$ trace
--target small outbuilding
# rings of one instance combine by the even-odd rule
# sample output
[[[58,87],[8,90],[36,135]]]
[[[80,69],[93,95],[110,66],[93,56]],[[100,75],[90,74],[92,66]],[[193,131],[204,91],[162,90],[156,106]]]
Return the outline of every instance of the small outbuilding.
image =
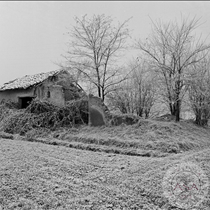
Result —
[[[58,70],[45,73],[41,73],[33,75],[27,75],[25,76],[6,83],[0,86],[0,101],[5,100],[10,100],[19,103],[20,108],[26,108],[30,103],[35,98],[41,101],[47,101],[55,105],[60,106],[65,106],[66,102],[75,99],[79,98],[81,93],[83,92],[82,88],[75,82],[73,78],[68,71],[64,70]]]

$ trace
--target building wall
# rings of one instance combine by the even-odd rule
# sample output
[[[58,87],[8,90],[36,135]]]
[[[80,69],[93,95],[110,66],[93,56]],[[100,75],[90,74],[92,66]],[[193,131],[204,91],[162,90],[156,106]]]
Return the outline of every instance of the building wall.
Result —
[[[66,102],[75,99],[79,98],[80,96],[79,92],[80,92],[78,88],[72,84],[72,78],[69,73],[65,72],[62,73],[57,75],[57,81],[55,81],[55,84],[58,85],[62,86],[64,91],[64,97]]]
[[[46,101],[51,103],[57,106],[63,106],[65,105],[65,101],[63,87],[59,85],[55,85],[51,83],[46,81],[46,82],[36,88],[36,92],[37,98],[38,99],[41,101]]]
[[[64,106],[66,102],[67,101],[71,100],[77,97],[76,91],[79,90],[74,86],[72,84],[72,79],[69,73],[64,71],[65,72],[62,72],[57,75],[50,77],[49,78],[38,85],[31,88],[25,89],[20,89],[8,90],[0,92],[0,101],[4,99],[7,100],[11,100],[15,102],[19,102],[19,97],[34,97],[40,100],[41,101],[47,101],[52,103],[55,105],[60,106]]]
[[[26,89],[18,89],[2,91],[2,93],[0,90],[0,101],[5,100],[10,100],[18,103],[19,102],[19,98],[24,97],[33,97],[38,99],[41,101],[47,101],[52,103],[55,105],[60,106],[64,106],[65,104],[64,94],[62,86],[56,85],[54,85],[49,82],[45,82],[45,83],[41,85],[36,88],[35,87]],[[50,95],[48,95],[48,90],[50,93]]]
[[[64,106],[67,100],[68,101],[74,99],[73,94],[74,94],[70,89],[72,86],[72,82],[70,74],[66,72],[61,72],[61,73],[52,77],[50,77],[42,83],[36,88],[36,92],[37,98],[41,101],[47,101],[54,104],[55,105],[60,106]]]
[[[30,88],[26,89],[18,89],[12,90],[0,91],[0,101],[5,100],[10,100],[15,102],[19,102],[19,97],[34,97],[34,93],[35,89],[33,88]]]

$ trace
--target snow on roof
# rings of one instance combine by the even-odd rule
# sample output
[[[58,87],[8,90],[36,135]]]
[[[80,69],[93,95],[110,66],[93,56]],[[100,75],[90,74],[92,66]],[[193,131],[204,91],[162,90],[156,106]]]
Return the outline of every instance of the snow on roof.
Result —
[[[5,83],[2,85],[0,85],[0,91],[15,89],[26,89],[31,86],[35,85],[42,82],[51,76],[55,75],[61,71],[62,70],[54,70],[56,71],[52,71],[45,73],[41,73],[33,75],[27,75],[21,78],[18,78],[12,81]]]

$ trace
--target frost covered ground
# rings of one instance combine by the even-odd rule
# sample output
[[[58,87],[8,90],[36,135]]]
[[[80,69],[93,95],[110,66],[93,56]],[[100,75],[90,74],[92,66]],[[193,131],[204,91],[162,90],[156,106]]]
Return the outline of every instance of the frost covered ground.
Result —
[[[99,210],[108,209],[123,210],[138,209],[150,210],[167,209],[180,209],[171,205],[163,195],[162,184],[163,178],[169,168],[177,163],[189,161],[197,164],[203,170],[210,180],[210,128],[201,128],[190,123],[184,122],[177,123],[171,122],[160,122],[147,120],[149,121],[143,121],[137,125],[95,128],[85,127],[56,131],[52,133],[37,136],[32,132],[25,137],[8,135],[1,132],[0,147],[0,209],[29,209],[33,210],[38,209],[42,210],[51,209],[64,209],[68,210],[85,209]],[[200,207],[203,210],[210,210],[210,190],[207,197]]]

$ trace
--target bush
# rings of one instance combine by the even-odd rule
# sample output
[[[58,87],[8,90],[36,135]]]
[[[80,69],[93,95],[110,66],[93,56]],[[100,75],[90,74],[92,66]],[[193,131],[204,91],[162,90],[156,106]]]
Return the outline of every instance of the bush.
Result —
[[[10,101],[6,101],[2,100],[0,104],[0,130],[3,131],[4,131],[5,126],[5,122],[7,121],[9,117],[16,113],[18,113],[22,111],[17,109],[17,104],[14,103]]]
[[[8,100],[9,101],[2,100],[0,103],[0,122],[7,117],[11,115],[11,113],[17,110],[18,108],[18,104]]]
[[[4,106],[5,107],[11,109],[18,109],[19,107],[19,103],[18,102],[14,102],[10,100],[5,100],[3,99],[0,103],[0,107]]]
[[[112,125],[117,126],[122,124],[131,125],[138,123],[138,122],[140,118],[140,117],[134,115],[128,114],[123,114],[119,115],[113,114],[109,114],[109,123]]]
[[[14,139],[13,135],[3,132],[0,132],[0,138],[9,139]]]
[[[56,111],[57,108],[58,110],[58,107],[48,102],[41,102],[38,100],[33,100],[30,104],[26,109],[25,112],[28,113],[40,114],[43,113]]]
[[[32,103],[24,110],[13,111],[8,115],[4,117],[3,130],[8,133],[18,133],[23,135],[29,131],[35,129],[46,128],[51,130],[55,130],[56,128],[63,127],[71,127],[80,124],[88,124],[88,101],[85,99],[81,99],[79,100],[75,100],[70,102],[64,107],[58,107],[47,102],[41,102],[37,100],[32,101]]]

